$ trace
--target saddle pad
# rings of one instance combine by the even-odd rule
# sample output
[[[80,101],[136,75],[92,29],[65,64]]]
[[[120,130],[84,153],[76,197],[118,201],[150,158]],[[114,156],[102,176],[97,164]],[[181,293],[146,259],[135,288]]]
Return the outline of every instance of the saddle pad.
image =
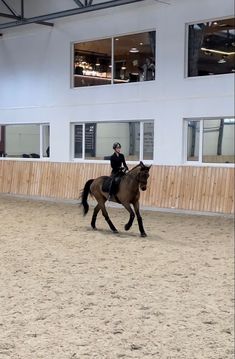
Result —
[[[112,179],[111,177],[106,176],[102,177],[104,178],[102,186],[102,191],[107,192],[109,192],[110,187]]]

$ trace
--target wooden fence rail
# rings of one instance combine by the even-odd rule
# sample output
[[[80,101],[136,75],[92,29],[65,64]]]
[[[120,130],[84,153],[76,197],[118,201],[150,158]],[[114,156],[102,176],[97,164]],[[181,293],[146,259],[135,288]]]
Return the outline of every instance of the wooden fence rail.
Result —
[[[141,205],[150,207],[182,209],[187,210],[205,212],[234,213],[234,168],[206,167],[181,166],[151,166],[149,185],[146,192],[141,193]],[[54,163],[50,162],[24,161],[2,160],[0,163],[0,193],[6,193],[31,196],[47,197],[65,199],[78,199],[86,180],[110,173],[110,169],[109,164]]]

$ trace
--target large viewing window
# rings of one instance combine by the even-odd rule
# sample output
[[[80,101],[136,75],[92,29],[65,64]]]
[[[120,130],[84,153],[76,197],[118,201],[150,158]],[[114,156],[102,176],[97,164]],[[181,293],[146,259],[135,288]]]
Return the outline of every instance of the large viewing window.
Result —
[[[49,157],[50,147],[50,138],[49,125],[45,124],[12,124],[8,125],[0,125],[0,157],[17,158],[36,158]]]
[[[88,123],[79,123],[73,124],[72,156],[76,159],[97,160],[109,160],[109,158],[112,153],[112,146],[114,142],[120,142],[122,146],[122,151],[125,155],[126,161],[153,160],[154,136],[154,121],[132,121],[130,122],[110,122]]]
[[[234,18],[229,18],[227,19],[210,21],[208,22],[189,25],[188,32],[188,77],[196,76],[213,75],[219,74],[235,73],[235,27]]]
[[[187,149],[187,161],[194,161],[204,163],[234,163],[235,157],[234,147],[235,123],[235,118],[213,118],[207,119],[186,120]]]
[[[145,32],[105,39],[76,43],[73,46],[74,61],[73,62],[73,86],[78,87],[100,85],[105,85],[113,83],[117,84],[130,82],[149,81],[155,79],[155,50],[156,34],[154,30],[149,32]]]

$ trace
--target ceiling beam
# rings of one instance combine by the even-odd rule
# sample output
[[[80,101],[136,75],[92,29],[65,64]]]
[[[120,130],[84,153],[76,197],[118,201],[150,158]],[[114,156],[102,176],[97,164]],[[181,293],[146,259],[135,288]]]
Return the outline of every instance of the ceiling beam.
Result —
[[[11,14],[1,13],[0,12],[0,17],[4,17],[12,19],[19,21],[26,21],[28,20],[24,18],[24,7],[23,0],[21,0],[21,16],[17,15],[13,10],[11,10],[12,16]],[[50,26],[54,26],[54,24],[49,22],[39,21],[36,22],[36,23],[41,25]],[[7,7],[8,7],[4,0],[2,0]],[[3,35],[1,34],[0,34],[1,37]]]
[[[19,20],[26,21],[26,19],[24,20],[25,19],[21,20],[23,19],[19,16],[12,15],[3,13],[0,13],[0,17],[4,17],[12,19]],[[54,26],[54,24],[49,22],[39,21],[38,21],[35,23],[47,26]]]
[[[96,4],[88,6],[84,6],[79,8],[71,9],[53,13],[48,14],[29,18],[6,23],[4,24],[0,24],[0,30],[3,29],[30,24],[35,23],[40,23],[45,21],[50,20],[66,17],[80,14],[88,12],[101,10],[119,6],[131,4],[141,2],[146,0],[112,0],[110,1]],[[88,0],[88,4],[92,1]]]
[[[16,17],[17,15],[13,9],[9,6],[5,0],[1,0],[2,2],[7,8],[11,13],[13,15]]]
[[[79,0],[74,0],[74,1],[80,8],[84,7],[83,3]]]

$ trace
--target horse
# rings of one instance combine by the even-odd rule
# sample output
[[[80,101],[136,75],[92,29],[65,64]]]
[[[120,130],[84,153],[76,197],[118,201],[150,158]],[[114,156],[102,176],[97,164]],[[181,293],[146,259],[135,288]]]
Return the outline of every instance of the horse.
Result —
[[[141,218],[139,207],[140,190],[145,191],[147,188],[147,183],[151,166],[146,166],[141,160],[140,163],[129,171],[121,176],[118,191],[111,196],[111,201],[121,204],[130,214],[129,220],[124,227],[127,232],[130,229],[133,223],[136,214],[137,218],[138,224],[141,237],[146,237],[147,235],[144,229],[142,217]],[[97,203],[94,209],[91,222],[91,227],[96,231],[96,223],[97,215],[101,209],[104,217],[110,228],[114,233],[118,233],[118,231],[112,222],[105,207],[105,203],[109,196],[109,189],[111,177],[107,176],[101,176],[95,179],[90,179],[86,182],[84,187],[81,192],[80,198],[84,216],[89,212],[89,205],[87,200],[89,195],[90,195],[96,199]],[[132,203],[134,210],[134,212],[131,206]]]

